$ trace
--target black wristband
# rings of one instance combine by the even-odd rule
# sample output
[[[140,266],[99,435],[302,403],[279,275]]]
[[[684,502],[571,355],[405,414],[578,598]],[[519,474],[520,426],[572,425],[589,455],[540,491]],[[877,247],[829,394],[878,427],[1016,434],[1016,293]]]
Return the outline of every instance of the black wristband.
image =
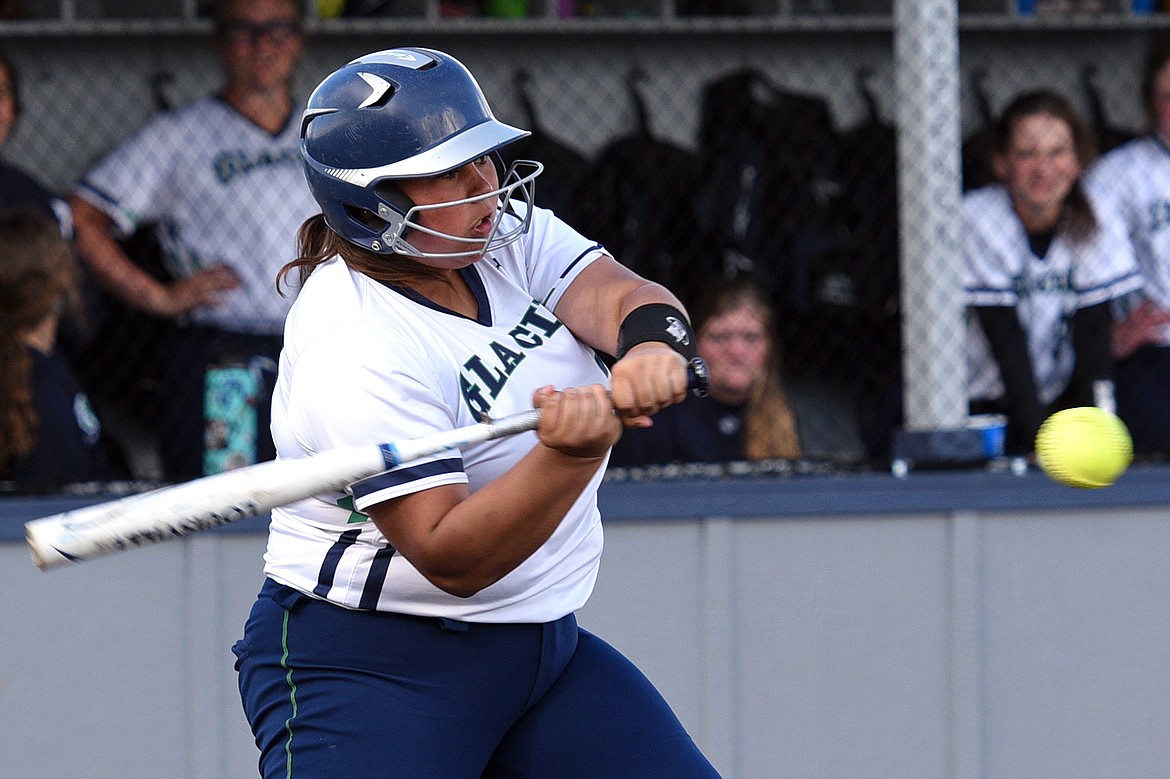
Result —
[[[619,331],[618,344],[616,357],[620,359],[634,346],[647,342],[663,342],[682,355],[688,362],[698,355],[695,339],[685,315],[678,309],[668,304],[653,303],[640,306],[629,313],[622,322]]]

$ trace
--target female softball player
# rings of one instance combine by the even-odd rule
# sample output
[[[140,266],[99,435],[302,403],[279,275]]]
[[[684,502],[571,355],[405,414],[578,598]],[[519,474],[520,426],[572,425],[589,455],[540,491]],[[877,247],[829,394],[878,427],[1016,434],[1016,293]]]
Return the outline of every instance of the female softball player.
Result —
[[[1000,183],[966,193],[963,203],[966,301],[973,314],[969,319],[969,395],[972,413],[998,412],[1008,415],[1008,450],[1030,453],[1039,425],[1050,412],[1065,406],[1098,404],[1112,410],[1111,301],[1136,290],[1142,283],[1119,217],[1101,203],[1090,200],[1080,175],[1094,157],[1092,133],[1065,97],[1045,89],[1018,96],[1004,111],[993,133],[993,168]]]
[[[244,709],[260,750],[264,777],[518,777],[559,779],[712,777],[717,775],[649,681],[617,651],[577,626],[574,615],[591,594],[603,544],[596,494],[610,449],[625,425],[647,425],[653,412],[684,399],[693,341],[686,315],[670,292],[636,276],[547,211],[531,205],[537,163],[515,162],[500,177],[494,152],[528,133],[497,121],[473,77],[457,60],[436,50],[401,48],[363,56],[326,77],[311,96],[300,127],[306,176],[323,213],[306,221],[300,236],[303,257],[284,268],[281,281],[301,286],[288,318],[273,411],[273,431],[280,458],[291,458],[352,443],[411,438],[538,406],[544,411],[537,431],[415,461],[352,485],[350,493],[313,498],[273,512],[263,588],[235,650]],[[611,377],[598,353],[616,354]]]

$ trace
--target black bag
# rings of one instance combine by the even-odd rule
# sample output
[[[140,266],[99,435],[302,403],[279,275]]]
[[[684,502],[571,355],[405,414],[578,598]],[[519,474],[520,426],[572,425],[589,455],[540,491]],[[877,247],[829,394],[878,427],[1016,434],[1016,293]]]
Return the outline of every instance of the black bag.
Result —
[[[895,127],[884,120],[869,81],[873,74],[869,68],[860,68],[856,75],[858,90],[867,108],[867,117],[859,124],[843,134],[840,171],[848,206],[847,215],[851,240],[845,251],[849,258],[847,273],[851,295],[841,301],[852,307],[856,325],[861,335],[857,340],[869,372],[895,370],[900,357],[900,308],[897,155],[897,137]],[[822,292],[817,299],[827,302]]]
[[[990,184],[996,180],[992,166],[992,135],[994,128],[995,118],[985,86],[987,71],[983,68],[977,68],[970,73],[970,85],[977,109],[979,125],[963,141],[961,149],[961,164],[962,188],[964,192]]]
[[[599,154],[581,187],[582,231],[605,246],[616,259],[644,277],[666,286],[686,302],[699,290],[714,268],[713,255],[698,233],[694,196],[699,182],[699,158],[693,153],[653,135],[646,105],[638,90],[643,74],[635,68],[626,79],[639,124],[632,134],[612,140]]]
[[[1089,106],[1090,122],[1096,136],[1098,154],[1103,154],[1138,137],[1139,133],[1118,126],[1112,123],[1105,107],[1103,99],[1095,83],[1097,65],[1087,64],[1082,68],[1081,83]]]
[[[856,72],[856,83],[868,114],[862,122],[843,135],[842,169],[848,198],[853,241],[848,253],[848,264],[838,277],[850,280],[848,284],[840,283],[850,294],[841,296],[843,329],[852,334],[850,382],[855,393],[857,426],[868,455],[881,455],[895,428],[901,424],[900,408],[893,403],[901,394],[901,337],[897,161],[897,135],[894,126],[882,119],[880,108],[868,80],[874,75],[867,67]],[[823,288],[833,288],[823,281]]]
[[[700,222],[717,249],[723,276],[751,273],[764,282],[772,299],[789,370],[800,373],[826,360],[837,361],[838,357],[810,345],[840,333],[840,329],[826,327],[823,317],[827,310],[818,303],[818,286],[825,265],[843,259],[852,242],[848,220],[848,201],[839,166],[843,146],[825,100],[818,96],[780,90],[761,72],[746,68],[711,80],[704,89],[700,112],[700,148],[703,182],[699,202]]]
[[[519,101],[526,114],[531,135],[501,148],[500,154],[506,165],[518,160],[534,160],[543,164],[545,169],[537,179],[534,191],[536,205],[552,210],[564,221],[580,230],[580,223],[577,191],[587,172],[590,163],[584,155],[554,137],[540,124],[529,89],[530,75],[522,70],[516,73],[514,79]]]

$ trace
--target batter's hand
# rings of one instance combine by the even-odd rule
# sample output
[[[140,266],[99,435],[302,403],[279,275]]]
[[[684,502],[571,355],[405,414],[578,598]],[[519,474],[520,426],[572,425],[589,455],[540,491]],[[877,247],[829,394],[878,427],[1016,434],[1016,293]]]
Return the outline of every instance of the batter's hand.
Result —
[[[180,315],[200,306],[213,305],[218,302],[220,293],[238,288],[242,282],[232,269],[225,265],[216,265],[198,271],[190,276],[175,281],[164,287],[164,293],[153,308],[156,314],[171,317]]]
[[[569,388],[559,392],[549,385],[534,392],[533,405],[543,411],[536,432],[543,445],[568,455],[587,458],[604,456],[620,437],[623,428],[615,415],[608,392],[602,384]]]
[[[679,403],[686,397],[689,377],[685,358],[667,345],[659,342],[647,342],[633,346],[612,368],[612,392],[613,404],[625,426],[644,428],[652,425],[651,415],[665,407]]]

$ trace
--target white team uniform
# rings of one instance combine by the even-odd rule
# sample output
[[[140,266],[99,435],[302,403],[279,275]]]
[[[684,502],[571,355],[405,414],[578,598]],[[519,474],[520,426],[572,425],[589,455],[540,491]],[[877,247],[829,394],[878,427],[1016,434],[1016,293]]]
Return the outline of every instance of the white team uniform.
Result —
[[[1098,196],[1114,205],[1127,225],[1139,267],[1146,283],[1141,293],[1163,309],[1170,310],[1170,150],[1155,136],[1146,136],[1132,141],[1107,153],[1086,173],[1086,182]],[[1162,330],[1160,345],[1170,345],[1170,324]]]
[[[76,186],[77,194],[108,215],[124,237],[141,225],[161,221],[159,236],[168,270],[179,279],[210,265],[227,264],[243,281],[239,289],[221,294],[222,303],[197,309],[190,315],[193,322],[235,332],[279,335],[290,301],[275,292],[275,277],[282,266],[296,257],[296,234],[304,220],[320,211],[305,182],[299,148],[299,112],[293,112],[286,126],[277,137],[260,128],[218,97],[208,96],[183,107],[157,115],[97,163]]]
[[[551,383],[558,388],[608,382],[608,373],[592,350],[580,342],[551,314],[567,287],[603,251],[545,210],[536,208],[530,231],[516,242],[491,253],[463,272],[479,302],[479,322],[443,309],[412,293],[395,290],[351,269],[336,258],[318,267],[303,286],[288,317],[272,413],[274,438],[280,458],[291,458],[342,446],[403,440],[471,424],[482,414],[498,417],[531,408],[533,391]],[[452,596],[427,581],[360,512],[373,504],[440,485],[467,483],[473,493],[508,470],[535,445],[535,433],[529,432],[412,462],[353,485],[353,499],[344,494],[324,495],[273,511],[265,571],[271,579],[346,607],[429,615],[476,622],[548,622],[581,608],[592,590],[603,545],[596,493],[603,466],[553,534],[525,563],[469,599]]]
[[[1005,187],[995,185],[968,192],[963,199],[964,292],[966,306],[1015,306],[1026,337],[1040,399],[1045,405],[1054,401],[1068,385],[1075,364],[1070,321],[1078,309],[1119,298],[1141,287],[1141,279],[1120,219],[1102,203],[1093,203],[1100,230],[1087,242],[1076,247],[1058,232],[1043,259],[1035,256]],[[974,401],[1001,398],[1004,389],[998,365],[976,317],[968,316],[968,397]]]

